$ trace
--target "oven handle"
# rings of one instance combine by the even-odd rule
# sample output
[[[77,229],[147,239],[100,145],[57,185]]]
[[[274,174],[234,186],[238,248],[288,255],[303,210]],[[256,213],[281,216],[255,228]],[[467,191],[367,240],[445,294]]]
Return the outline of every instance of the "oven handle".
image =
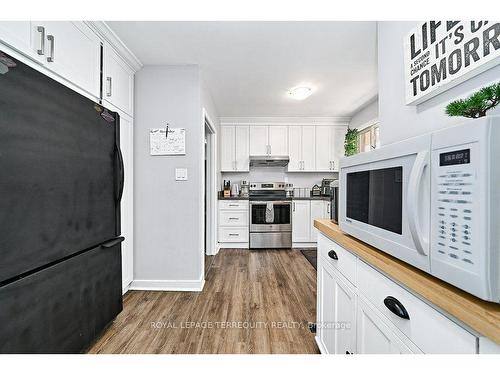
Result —
[[[293,203],[290,201],[252,201],[251,200],[250,205],[258,204],[262,204],[265,205],[269,202],[272,202],[274,204],[286,204],[290,205]]]
[[[425,150],[418,153],[410,175],[408,186],[407,196],[408,200],[407,205],[408,221],[410,232],[416,248],[417,252],[424,256],[427,256],[427,251],[429,246],[428,239],[423,236],[419,215],[419,193],[421,188],[423,172],[429,163],[429,154],[427,150]]]

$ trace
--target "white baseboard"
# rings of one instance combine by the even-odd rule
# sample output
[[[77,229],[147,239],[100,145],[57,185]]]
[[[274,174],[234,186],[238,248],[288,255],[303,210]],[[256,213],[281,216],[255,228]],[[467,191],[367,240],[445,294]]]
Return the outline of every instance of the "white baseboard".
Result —
[[[202,291],[205,283],[204,278],[199,280],[134,280],[131,284],[129,288],[131,290],[140,290],[163,291]]]
[[[220,243],[219,245],[219,249],[235,249],[233,248],[242,249],[247,249],[249,248],[249,244],[248,242],[238,243],[234,242],[236,243]]]
[[[292,243],[292,248],[300,248],[298,249],[305,248],[317,248],[317,242],[313,242],[309,243]]]

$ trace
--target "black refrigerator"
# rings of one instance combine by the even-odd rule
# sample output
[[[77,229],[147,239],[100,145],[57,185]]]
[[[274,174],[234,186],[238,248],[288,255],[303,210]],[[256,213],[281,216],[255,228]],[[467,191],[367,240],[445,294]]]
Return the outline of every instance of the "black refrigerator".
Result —
[[[0,353],[78,353],[84,351],[100,333],[122,310],[122,288],[120,220],[120,204],[124,179],[123,164],[119,144],[119,116],[23,63],[0,51]]]

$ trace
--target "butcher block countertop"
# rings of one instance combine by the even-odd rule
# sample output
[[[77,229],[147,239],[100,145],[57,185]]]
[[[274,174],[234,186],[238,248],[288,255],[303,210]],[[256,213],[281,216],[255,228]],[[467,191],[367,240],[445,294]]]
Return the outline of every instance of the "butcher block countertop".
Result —
[[[500,305],[484,301],[422,271],[375,248],[341,231],[338,225],[327,219],[323,219],[314,221],[314,226],[323,234],[341,246],[388,276],[392,279],[437,307],[449,315],[454,317],[482,335],[500,345]]]

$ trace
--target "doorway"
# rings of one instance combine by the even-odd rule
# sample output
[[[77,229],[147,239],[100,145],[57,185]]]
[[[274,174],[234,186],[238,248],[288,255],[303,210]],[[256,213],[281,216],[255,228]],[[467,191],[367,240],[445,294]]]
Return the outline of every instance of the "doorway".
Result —
[[[216,202],[216,144],[216,135],[215,128],[212,123],[205,110],[203,110],[204,130],[204,226],[204,250],[204,274],[206,279],[212,265],[216,252]]]

